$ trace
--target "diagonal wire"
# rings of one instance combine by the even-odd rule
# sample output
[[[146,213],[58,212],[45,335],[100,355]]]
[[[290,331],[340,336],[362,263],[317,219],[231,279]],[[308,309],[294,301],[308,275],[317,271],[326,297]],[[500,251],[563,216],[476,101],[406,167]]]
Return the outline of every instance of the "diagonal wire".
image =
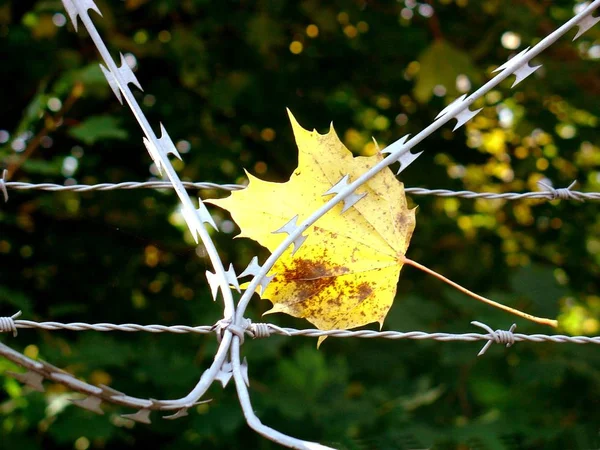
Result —
[[[207,223],[217,229],[214,220],[200,198],[197,209],[184,187],[178,175],[169,159],[169,155],[182,159],[173,142],[164,126],[160,124],[160,138],[155,132],[145,115],[131,89],[131,85],[143,90],[124,55],[120,53],[120,67],[113,58],[89,14],[90,10],[102,16],[101,12],[94,0],[61,0],[76,32],[79,22],[83,24],[100,55],[103,62],[100,67],[110,87],[121,104],[127,103],[144,134],[143,143],[158,169],[171,183],[179,199],[185,221],[196,243],[201,241],[211,262],[214,273],[208,271],[216,288],[220,289],[224,304],[224,316],[229,317],[234,314],[235,308],[228,275],[223,266],[223,262],[205,225]],[[202,375],[193,389],[184,397],[173,400],[162,401],[174,407],[186,409],[195,404],[208,389],[220,372],[228,356],[232,335],[229,331],[221,341],[210,366]],[[146,411],[141,410],[134,415],[143,421],[147,420]],[[153,400],[152,405],[158,401]]]

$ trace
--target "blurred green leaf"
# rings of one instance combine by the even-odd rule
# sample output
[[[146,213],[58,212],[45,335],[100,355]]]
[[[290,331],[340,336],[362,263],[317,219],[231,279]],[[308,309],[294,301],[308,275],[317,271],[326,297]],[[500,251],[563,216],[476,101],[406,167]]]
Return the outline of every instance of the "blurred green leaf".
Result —
[[[30,298],[22,292],[5,287],[0,285],[0,304],[6,310],[4,315],[11,316],[18,311],[22,311],[25,316],[31,316],[33,311],[32,308],[32,302]],[[9,304],[14,310],[14,312],[9,311],[7,308]]]
[[[414,87],[413,92],[417,100],[422,103],[427,103],[433,95],[434,87],[438,85],[443,86],[445,94],[451,98],[457,96],[459,93],[456,86],[458,75],[466,75],[472,84],[476,84],[480,83],[482,78],[481,70],[476,67],[472,61],[468,53],[456,47],[444,40],[436,40],[421,53],[418,59],[420,66],[417,75],[417,81]]]
[[[94,413],[82,409],[75,406],[67,406],[63,412],[58,414],[54,421],[50,425],[48,432],[58,444],[68,444],[72,447],[76,440],[82,437],[86,438],[88,441],[98,439],[105,441],[117,433],[118,429],[104,416],[100,416]]]
[[[68,134],[74,138],[79,140],[88,145],[92,145],[98,141],[111,140],[123,140],[128,137],[128,133],[120,124],[120,120],[107,115],[101,116],[93,116],[86,119],[78,125],[69,129]]]
[[[28,159],[24,161],[22,165],[23,169],[32,174],[37,174],[51,176],[56,176],[61,174],[61,172],[63,161],[63,157],[55,157],[49,160],[37,159]]]
[[[511,276],[511,286],[513,290],[517,295],[522,296],[535,303],[536,307],[545,314],[550,314],[556,317],[559,301],[562,297],[566,295],[568,291],[563,287],[559,285],[554,275],[554,269],[551,267],[538,265],[533,265],[521,267]]]

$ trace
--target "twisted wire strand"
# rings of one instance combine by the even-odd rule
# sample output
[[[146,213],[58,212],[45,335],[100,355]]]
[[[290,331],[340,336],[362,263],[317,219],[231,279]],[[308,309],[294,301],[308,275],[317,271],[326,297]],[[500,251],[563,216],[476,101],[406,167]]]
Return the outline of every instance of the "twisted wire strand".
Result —
[[[406,188],[404,192],[414,195],[422,195],[420,196],[430,195],[442,197],[457,197],[471,199],[489,199],[512,200],[531,199],[560,200],[596,201],[600,201],[600,192],[587,192],[573,191],[569,190],[567,196],[561,197],[562,193],[559,188],[553,191],[541,192],[534,192],[516,193],[512,192],[504,193],[480,192],[466,191],[455,191],[443,189]]]
[[[485,329],[489,333],[463,333],[459,334],[439,332],[433,333],[418,331],[403,332],[399,331],[349,330],[330,330],[286,328],[267,323],[252,323],[248,321],[248,325],[243,331],[248,335],[254,338],[264,338],[274,334],[289,336],[348,338],[380,339],[399,340],[403,339],[416,340],[432,340],[444,342],[454,341],[471,342],[486,340],[493,340],[498,343],[507,343],[527,341],[539,343],[544,342],[586,344],[595,344],[600,345],[600,337],[535,334],[530,335],[519,333],[513,333],[514,327],[509,330],[493,330],[486,325],[476,322],[472,323]],[[102,323],[93,324],[78,322],[71,323],[49,322],[38,322],[26,320],[15,320],[9,317],[3,317],[1,323],[7,322],[5,327],[0,327],[0,332],[14,331],[16,329],[41,329],[53,331],[59,330],[80,331],[99,331],[106,332],[113,331],[188,334],[210,334],[224,327],[220,324],[209,326],[195,326],[175,325],[171,326],[159,325],[120,324]]]
[[[420,196],[456,197],[469,199],[512,200],[533,199],[554,200],[600,201],[600,192],[584,192],[571,190],[574,184],[572,183],[569,187],[555,189],[551,185],[540,182],[540,186],[544,187],[544,191],[519,193],[513,192],[502,193],[486,192],[477,192],[465,190],[456,191],[445,189],[405,188],[405,193]],[[63,185],[48,183],[5,182],[3,186],[7,189],[26,191],[36,190],[54,192],[86,192],[143,189],[174,189],[170,183],[158,181],[140,182],[104,183],[89,185],[80,184],[72,185]],[[215,189],[229,191],[243,190],[246,186],[238,184],[220,184],[209,182],[183,182],[185,189]]]
[[[160,325],[142,325],[129,323],[123,324],[101,323],[92,324],[79,322],[68,323],[52,322],[54,321],[44,322],[38,322],[26,320],[14,320],[14,326],[18,329],[42,329],[52,331],[60,330],[79,331],[92,331],[107,332],[111,331],[132,332],[166,333],[183,334],[208,334],[213,332],[212,326],[196,326],[196,327],[181,325],[170,326]],[[1,327],[0,331],[3,331]]]
[[[326,331],[315,329],[303,329],[299,330],[291,328],[282,328],[292,336],[319,337],[323,336],[341,338],[364,338],[368,339],[379,338],[394,340],[406,339],[415,340],[432,340],[444,342],[455,341],[472,342],[486,340],[488,341],[494,337],[489,334],[473,333],[451,334],[453,333],[430,333],[418,331],[405,332],[395,331],[385,331],[381,332],[377,331],[365,330],[354,331],[348,330],[332,330]],[[586,344],[596,344],[600,345],[600,336],[591,337],[583,336],[550,335],[540,334],[536,334],[530,335],[518,333],[511,333],[515,343],[525,341],[539,343],[544,342]],[[509,332],[505,330],[497,330],[505,333]]]
[[[145,182],[102,183],[91,185],[80,184],[70,185],[64,185],[49,183],[41,183],[37,184],[21,182],[5,182],[4,184],[7,189],[22,190],[38,190],[56,192],[70,191],[75,192],[105,191],[142,189],[173,189],[173,185],[169,182],[157,181],[149,181]],[[243,189],[246,186],[235,184],[219,184],[208,182],[181,182],[186,189],[217,189],[231,191]]]

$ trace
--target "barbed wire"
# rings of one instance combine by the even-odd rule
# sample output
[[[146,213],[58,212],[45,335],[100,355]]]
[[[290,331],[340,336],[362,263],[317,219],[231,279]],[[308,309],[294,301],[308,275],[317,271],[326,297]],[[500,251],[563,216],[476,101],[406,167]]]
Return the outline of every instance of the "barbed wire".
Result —
[[[514,332],[516,324],[512,325],[509,330],[494,330],[484,323],[473,321],[472,325],[482,328],[487,333],[430,333],[418,331],[404,332],[395,331],[347,330],[329,330],[282,328],[270,323],[254,323],[245,318],[241,327],[231,319],[222,319],[212,326],[201,326],[193,327],[181,325],[168,326],[160,325],[117,324],[103,323],[94,324],[82,323],[39,322],[17,319],[22,313],[18,312],[12,316],[0,318],[0,332],[12,332],[15,337],[18,330],[34,328],[52,330],[86,331],[84,330],[101,331],[147,332],[156,333],[168,332],[178,334],[185,333],[216,334],[218,341],[227,340],[231,335],[235,335],[243,345],[245,335],[254,338],[266,338],[275,334],[289,336],[354,338],[381,338],[395,340],[407,339],[412,340],[433,340],[443,342],[468,342],[487,341],[476,356],[483,356],[492,344],[500,344],[509,347],[516,343],[525,341],[538,343],[543,342],[585,344],[600,344],[600,336],[594,337],[538,334],[528,335]],[[104,402],[139,409],[134,414],[121,414],[124,418],[147,424],[151,423],[150,416],[151,411],[170,412],[164,419],[175,419],[186,416],[189,408],[209,400],[198,401],[198,399],[160,400],[139,398],[128,395],[107,386],[90,384],[42,360],[36,361],[0,342],[0,355],[25,369],[25,372],[5,372],[35,391],[44,392],[43,380],[47,380],[61,384],[75,391],[82,393],[86,397],[70,401],[77,406],[99,414],[104,414],[100,404]],[[216,374],[211,374],[211,369],[206,370],[194,391],[202,384],[202,380],[209,377],[220,382],[225,387],[233,376],[236,380],[236,387],[241,381],[246,387],[249,383],[247,361],[240,362],[239,354],[235,354],[229,362],[224,362]],[[251,406],[248,397],[238,390],[238,395],[246,408]],[[312,447],[300,447],[319,449],[329,448],[324,446]]]
[[[373,339],[377,338],[393,340],[407,339],[412,340],[434,340],[444,342],[454,341],[471,342],[491,339],[495,333],[511,333],[511,338],[503,337],[502,341],[520,342],[525,341],[538,343],[543,342],[585,344],[595,344],[600,345],[600,337],[536,334],[529,335],[518,333],[513,333],[515,325],[508,331],[504,330],[489,331],[489,327],[479,322],[470,322],[487,330],[488,334],[474,333],[456,333],[411,331],[407,332],[398,331],[350,330],[337,329],[331,330],[307,329],[298,329],[278,326],[270,323],[254,323],[247,319],[245,325],[242,329],[243,333],[253,338],[264,338],[275,335],[314,337],[355,338]],[[187,334],[201,334],[222,333],[223,329],[233,326],[229,322],[220,320],[215,324],[210,326],[164,325],[144,325],[128,323],[123,324],[103,323],[86,323],[80,322],[64,323],[52,321],[42,322],[15,319],[21,314],[18,313],[10,317],[0,317],[0,333],[12,331],[13,335],[17,329],[31,329],[81,331],[91,331],[108,332],[112,331]]]
[[[66,191],[79,192],[102,191],[145,189],[173,189],[173,185],[169,182],[157,181],[149,181],[145,182],[104,183],[89,185],[82,184],[66,185],[47,183],[41,183],[37,184],[20,182],[6,182],[4,186],[8,189],[21,190],[37,190],[55,192],[62,192]],[[240,190],[247,186],[236,184],[220,184],[208,182],[184,182],[181,184],[187,189],[216,189],[229,191]]]
[[[405,188],[405,193],[420,196],[457,197],[459,198],[474,199],[521,200],[526,199],[557,200],[600,201],[600,192],[584,192],[572,190],[576,183],[575,181],[565,188],[555,188],[548,182],[541,181],[537,183],[545,190],[536,192],[532,191],[523,193],[509,192],[502,193],[492,192],[477,192],[465,190],[456,191],[447,189]],[[172,183],[157,181],[110,183],[103,183],[88,185],[84,184],[64,185],[48,183],[4,182],[0,181],[0,191],[2,186],[7,190],[63,192],[86,192],[143,189],[173,189]],[[209,182],[181,182],[186,189],[211,189],[233,191],[244,189],[246,185],[236,184],[220,184]],[[4,198],[8,200],[8,191]]]
[[[107,332],[111,331],[132,332],[167,333],[182,334],[208,334],[213,332],[213,326],[196,326],[174,325],[170,326],[158,325],[142,325],[130,323],[121,324],[103,323],[98,323],[94,324],[78,322],[66,323],[54,322],[52,321],[39,323],[27,320],[16,320],[14,326],[18,329],[40,329],[52,331],[60,330],[79,331],[90,331]],[[0,326],[0,331],[4,331]]]
[[[222,185],[211,183],[182,183],[169,160],[169,155],[181,157],[165,128],[160,125],[160,138],[155,134],[128,85],[142,88],[122,53],[120,65],[113,59],[88,13],[90,9],[102,15],[94,0],[61,0],[76,31],[81,21],[105,62],[100,67],[119,102],[128,104],[145,135],[143,141],[158,170],[167,175],[181,202],[185,220],[195,240],[202,240],[211,260],[215,273],[208,271],[206,275],[214,298],[220,290],[224,301],[224,318],[212,326],[176,326],[101,323],[97,324],[23,321],[17,320],[18,314],[0,319],[0,331],[17,333],[18,328],[40,328],[49,330],[151,332],[192,333],[204,334],[215,332],[219,342],[212,364],[202,374],[196,385],[185,397],[169,400],[142,399],[130,396],[105,386],[90,385],[43,361],[34,361],[0,342],[0,355],[27,369],[25,373],[11,373],[15,378],[36,390],[43,390],[42,381],[46,379],[57,382],[87,396],[73,402],[80,407],[102,414],[100,405],[103,401],[139,409],[136,413],[123,416],[139,422],[149,423],[150,411],[177,411],[167,418],[174,419],[187,415],[187,410],[197,404],[215,379],[225,386],[230,379],[234,380],[240,403],[248,425],[261,435],[287,447],[306,450],[331,449],[326,446],[285,435],[263,424],[254,412],[248,392],[248,364],[239,354],[245,336],[264,338],[274,334],[315,337],[347,337],[452,341],[487,341],[478,355],[483,355],[494,342],[508,346],[520,341],[589,344],[600,344],[600,337],[549,335],[527,335],[514,333],[516,325],[507,330],[494,330],[481,322],[471,322],[487,332],[461,334],[362,330],[358,331],[279,328],[272,324],[254,324],[243,315],[253,294],[260,285],[263,292],[271,278],[267,275],[275,262],[290,245],[301,246],[304,231],[336,205],[343,202],[345,210],[361,199],[356,190],[383,169],[396,162],[400,163],[398,174],[407,168],[423,152],[413,153],[412,149],[431,134],[452,120],[456,120],[456,130],[477,115],[482,109],[471,111],[473,103],[509,76],[515,75],[514,87],[542,66],[531,66],[529,62],[575,26],[579,27],[575,40],[600,21],[593,13],[600,5],[600,0],[595,0],[556,30],[545,37],[534,46],[527,48],[496,69],[497,75],[471,94],[460,97],[443,110],[430,125],[412,137],[406,136],[389,145],[383,152],[389,154],[351,183],[347,174],[324,194],[334,196],[300,224],[291,218],[284,231],[289,234],[260,267],[255,257],[243,274],[254,276],[235,307],[230,286],[240,287],[232,266],[226,271],[204,224],[209,222],[216,230],[216,225],[201,199],[197,210],[185,190],[191,188],[223,189]],[[410,188],[405,191],[414,195],[515,200],[524,198],[557,200],[599,200],[600,193],[572,192],[573,182],[569,187],[556,189],[546,181],[539,185],[545,192],[513,193],[482,193],[436,189]],[[158,182],[63,186],[47,184],[8,183],[4,173],[0,179],[0,192],[8,201],[8,189],[42,189],[52,191],[80,191],[172,187]],[[238,190],[240,185],[224,185],[230,190]]]

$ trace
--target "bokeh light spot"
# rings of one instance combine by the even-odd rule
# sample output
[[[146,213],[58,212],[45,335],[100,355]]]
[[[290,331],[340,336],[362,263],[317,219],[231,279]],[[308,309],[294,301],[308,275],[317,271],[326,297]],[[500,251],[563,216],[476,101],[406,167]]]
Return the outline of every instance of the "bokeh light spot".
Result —
[[[316,24],[311,24],[307,26],[306,31],[307,36],[311,38],[316,38],[319,34],[319,29]]]
[[[86,450],[90,447],[90,442],[88,438],[81,436],[83,437],[80,437],[75,441],[74,446],[75,450]]]
[[[501,43],[504,48],[511,50],[517,49],[521,44],[521,39],[520,35],[511,31],[506,31],[501,37]]]
[[[302,52],[304,48],[303,44],[299,41],[294,41],[290,44],[289,48],[290,52],[297,55],[298,54],[302,53]]]
[[[270,142],[274,140],[276,136],[276,132],[271,128],[264,128],[261,132],[260,134],[262,139],[267,142]]]

